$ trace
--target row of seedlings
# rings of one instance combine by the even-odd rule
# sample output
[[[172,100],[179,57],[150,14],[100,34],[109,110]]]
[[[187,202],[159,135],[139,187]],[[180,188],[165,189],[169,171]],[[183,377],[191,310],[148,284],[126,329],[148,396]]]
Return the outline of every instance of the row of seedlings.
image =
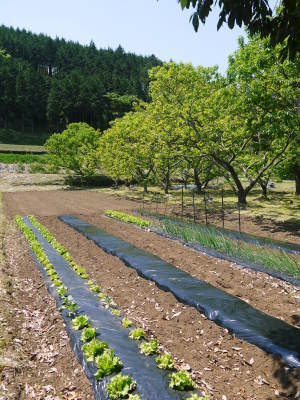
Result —
[[[237,260],[255,265],[261,266],[268,271],[264,271],[272,274],[272,271],[285,274],[285,280],[289,281],[289,277],[300,278],[299,267],[300,267],[299,258],[295,255],[290,255],[285,251],[281,249],[275,249],[255,243],[244,242],[243,240],[238,240],[225,236],[216,228],[193,224],[177,219],[165,216],[160,220],[159,227],[162,232],[169,237],[183,240],[185,242],[191,242],[199,244],[207,249],[227,257],[232,257]],[[139,217],[117,211],[110,210],[106,210],[105,215],[115,219],[130,223],[143,228],[150,228],[152,223]]]
[[[20,216],[16,216],[16,221],[19,228],[27,240],[31,248],[37,259],[45,269],[47,274],[55,287],[58,294],[62,299],[62,308],[69,310],[69,317],[72,317],[72,327],[76,330],[81,330],[81,340],[83,343],[82,350],[87,362],[94,362],[98,368],[95,376],[98,381],[109,374],[120,372],[123,366],[122,362],[119,357],[116,357],[113,349],[109,349],[108,344],[97,339],[97,329],[92,327],[87,315],[76,315],[76,311],[77,305],[72,297],[68,295],[68,288],[62,282],[54,267],[50,262],[43,249],[32,230],[28,227]],[[112,378],[106,386],[106,390],[111,400],[116,400],[120,398],[128,398],[128,400],[140,400],[138,393],[134,395],[130,393],[136,388],[136,383],[133,378],[127,375],[118,374]],[[64,248],[56,241],[56,250],[58,249],[70,259],[70,256]],[[89,278],[82,267],[78,266],[77,273],[85,279]]]
[[[108,295],[92,280],[90,280],[85,268],[75,262],[70,254],[65,247],[60,244],[48,229],[38,222],[34,216],[29,216],[30,221],[39,231],[50,244],[62,255],[72,268],[81,278],[86,280],[91,292],[97,293],[100,300],[105,308],[110,309],[112,314],[117,317],[121,317],[121,313],[117,306],[116,302]],[[81,326],[87,334],[90,339],[89,343],[83,345],[82,350],[88,362],[95,361],[99,371],[96,374],[96,378],[99,379],[106,375],[103,370],[103,365],[110,365],[115,368],[112,372],[116,372],[118,368],[122,368],[120,360],[114,356],[113,350],[108,351],[105,347],[103,351],[103,344],[107,344],[96,339],[93,331],[87,329],[93,329],[86,326]],[[158,368],[173,371],[175,370],[175,364],[170,354],[166,352],[162,354],[159,353],[159,344],[156,338],[146,342],[146,336],[145,331],[141,328],[134,328],[129,333],[129,338],[133,340],[144,340],[139,347],[141,353],[147,356],[158,355],[155,359]],[[181,391],[187,391],[195,389],[196,385],[187,371],[182,371],[173,372],[170,376],[170,388]],[[132,322],[127,316],[123,316],[121,323],[122,328],[131,328]],[[196,393],[185,400],[210,400],[207,395],[200,397]],[[135,383],[130,376],[126,376],[128,382],[128,386],[135,388]],[[85,316],[79,316],[83,324],[87,323]],[[133,400],[139,400],[138,396],[130,395],[129,398]],[[115,384],[120,380],[122,375],[117,375]],[[101,352],[100,357],[97,351]],[[131,378],[130,382],[127,378]]]

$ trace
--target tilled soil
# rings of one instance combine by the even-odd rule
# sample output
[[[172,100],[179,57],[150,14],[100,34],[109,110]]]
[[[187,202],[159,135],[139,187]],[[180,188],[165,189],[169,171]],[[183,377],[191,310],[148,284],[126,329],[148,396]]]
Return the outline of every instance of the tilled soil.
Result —
[[[129,211],[142,206],[142,204],[119,197],[88,190],[55,190],[49,191],[48,183],[44,182],[40,182],[40,191],[13,192],[13,188],[9,188],[10,193],[3,193],[6,213],[11,216],[18,214],[24,215],[28,214],[51,215],[57,215],[65,213],[88,214],[102,213],[104,208],[109,208],[118,210]],[[267,236],[271,238],[300,244],[300,240],[299,225],[291,222],[281,223],[265,219],[252,218],[247,216],[242,216],[242,228],[245,232],[256,234],[262,236]],[[28,183],[24,181],[24,190],[32,190],[32,186]],[[237,230],[237,223],[226,226]],[[21,190],[18,185],[17,190]],[[4,188],[5,191],[9,190]]]
[[[92,224],[96,224],[108,232],[125,240],[144,250],[156,255],[185,271],[191,275],[210,283],[214,286],[238,297],[246,301],[254,307],[296,326],[300,327],[300,289],[281,280],[272,277],[264,273],[257,272],[226,261],[217,259],[185,246],[176,240],[167,239],[153,233],[145,231],[133,225],[128,224],[103,216],[93,215],[95,216],[79,216]]]
[[[200,386],[211,393],[213,399],[231,400],[240,399],[255,400],[300,398],[300,370],[289,370],[277,360],[256,347],[238,339],[200,314],[195,309],[179,303],[173,295],[158,289],[156,285],[138,276],[134,270],[127,267],[117,258],[107,255],[98,247],[71,228],[57,220],[56,216],[65,213],[72,213],[160,257],[193,275],[205,280],[226,291],[240,297],[255,307],[271,315],[281,318],[299,327],[299,301],[300,297],[299,290],[288,284],[262,273],[253,272],[195,251],[178,243],[103,216],[103,210],[108,208],[118,210],[129,211],[137,207],[137,203],[90,191],[58,191],[48,192],[4,193],[5,210],[8,216],[35,214],[55,235],[58,241],[67,247],[76,261],[85,266],[90,274],[117,302],[122,310],[140,325],[145,327],[149,335],[155,335],[162,345],[175,356],[178,364],[186,368],[191,368]],[[280,234],[274,233],[273,238],[281,239]]]
[[[89,382],[70,347],[63,321],[56,307],[56,303],[47,290],[45,284],[34,263],[30,254],[28,245],[12,222],[6,232],[5,244],[6,262],[3,262],[2,271],[6,278],[6,289],[0,297],[1,329],[2,337],[5,331],[5,342],[2,343],[4,348],[0,358],[0,400],[23,399],[48,400],[73,399],[88,400],[94,399]]]
[[[209,391],[213,399],[239,400],[244,399],[282,399],[295,398],[300,395],[300,370],[292,370],[286,367],[279,361],[258,348],[239,339],[203,316],[193,308],[179,303],[173,295],[160,289],[153,283],[142,278],[132,269],[127,267],[117,258],[107,254],[92,242],[54,217],[39,217],[40,221],[47,226],[56,237],[70,252],[76,261],[84,266],[92,278],[109,294],[113,297],[123,312],[127,314],[139,325],[145,328],[149,336],[155,336],[167,351],[176,357],[177,364],[187,369],[191,368],[200,387]],[[162,253],[171,245],[168,255],[172,251],[173,263],[181,268],[191,263],[190,257],[196,257],[193,261],[199,265],[198,254],[178,244],[109,219],[89,215],[80,217],[98,225],[123,238],[155,253]],[[260,288],[262,294],[269,285],[268,279],[264,288]],[[212,264],[205,267],[210,271],[214,264]],[[234,274],[241,274],[240,270],[234,270]],[[266,299],[269,295],[269,290],[265,295]],[[296,306],[291,304],[290,309]]]

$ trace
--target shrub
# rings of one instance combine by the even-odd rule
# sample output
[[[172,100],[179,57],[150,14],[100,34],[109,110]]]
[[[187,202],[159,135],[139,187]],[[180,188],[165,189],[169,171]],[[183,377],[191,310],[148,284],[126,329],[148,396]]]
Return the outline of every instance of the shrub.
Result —
[[[72,123],[68,125],[66,130],[61,133],[55,133],[46,141],[45,146],[49,153],[54,164],[65,169],[70,172],[83,177],[87,177],[95,174],[99,165],[97,150],[100,137],[100,132],[85,123]]]

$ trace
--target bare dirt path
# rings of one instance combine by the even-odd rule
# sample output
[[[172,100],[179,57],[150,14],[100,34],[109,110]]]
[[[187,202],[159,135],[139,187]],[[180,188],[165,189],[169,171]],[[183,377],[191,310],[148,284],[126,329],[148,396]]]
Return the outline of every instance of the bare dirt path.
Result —
[[[47,226],[60,242],[70,251],[76,262],[85,266],[90,276],[109,294],[114,298],[122,310],[141,326],[145,328],[149,336],[155,336],[167,351],[171,352],[176,358],[179,365],[191,367],[199,385],[211,393],[213,399],[241,400],[268,399],[287,399],[296,395],[300,388],[300,370],[291,370],[287,368],[278,361],[258,348],[237,338],[207,319],[194,309],[179,303],[173,295],[157,288],[155,284],[142,278],[133,270],[125,266],[118,258],[108,255],[93,243],[54,217],[39,217],[40,221]],[[95,223],[95,215],[87,217]],[[135,230],[136,236],[140,236],[142,232]]]
[[[49,294],[42,278],[33,262],[28,245],[17,229],[13,222],[8,225],[3,242],[5,259],[2,258],[1,270],[0,323],[1,330],[0,373],[0,400],[20,400],[24,399],[47,400],[92,400],[94,397],[91,390],[89,382],[70,347],[63,321],[56,307],[55,301]]]

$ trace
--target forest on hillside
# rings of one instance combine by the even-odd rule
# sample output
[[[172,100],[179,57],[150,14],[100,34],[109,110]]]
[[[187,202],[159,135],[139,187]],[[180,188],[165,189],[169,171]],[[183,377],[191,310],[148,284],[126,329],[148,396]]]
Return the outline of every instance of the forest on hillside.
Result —
[[[0,30],[0,49],[4,50],[7,57],[0,59],[0,128],[8,128],[22,131],[41,132],[50,132],[62,130],[68,123],[82,121],[102,130],[108,127],[110,121],[126,112],[131,110],[132,103],[137,99],[147,100],[149,83],[148,70],[162,62],[153,55],[145,57],[125,52],[121,46],[116,49],[97,49],[92,41],[88,46],[58,38],[54,39],[42,34],[34,34],[25,30],[10,28],[1,25]]]

